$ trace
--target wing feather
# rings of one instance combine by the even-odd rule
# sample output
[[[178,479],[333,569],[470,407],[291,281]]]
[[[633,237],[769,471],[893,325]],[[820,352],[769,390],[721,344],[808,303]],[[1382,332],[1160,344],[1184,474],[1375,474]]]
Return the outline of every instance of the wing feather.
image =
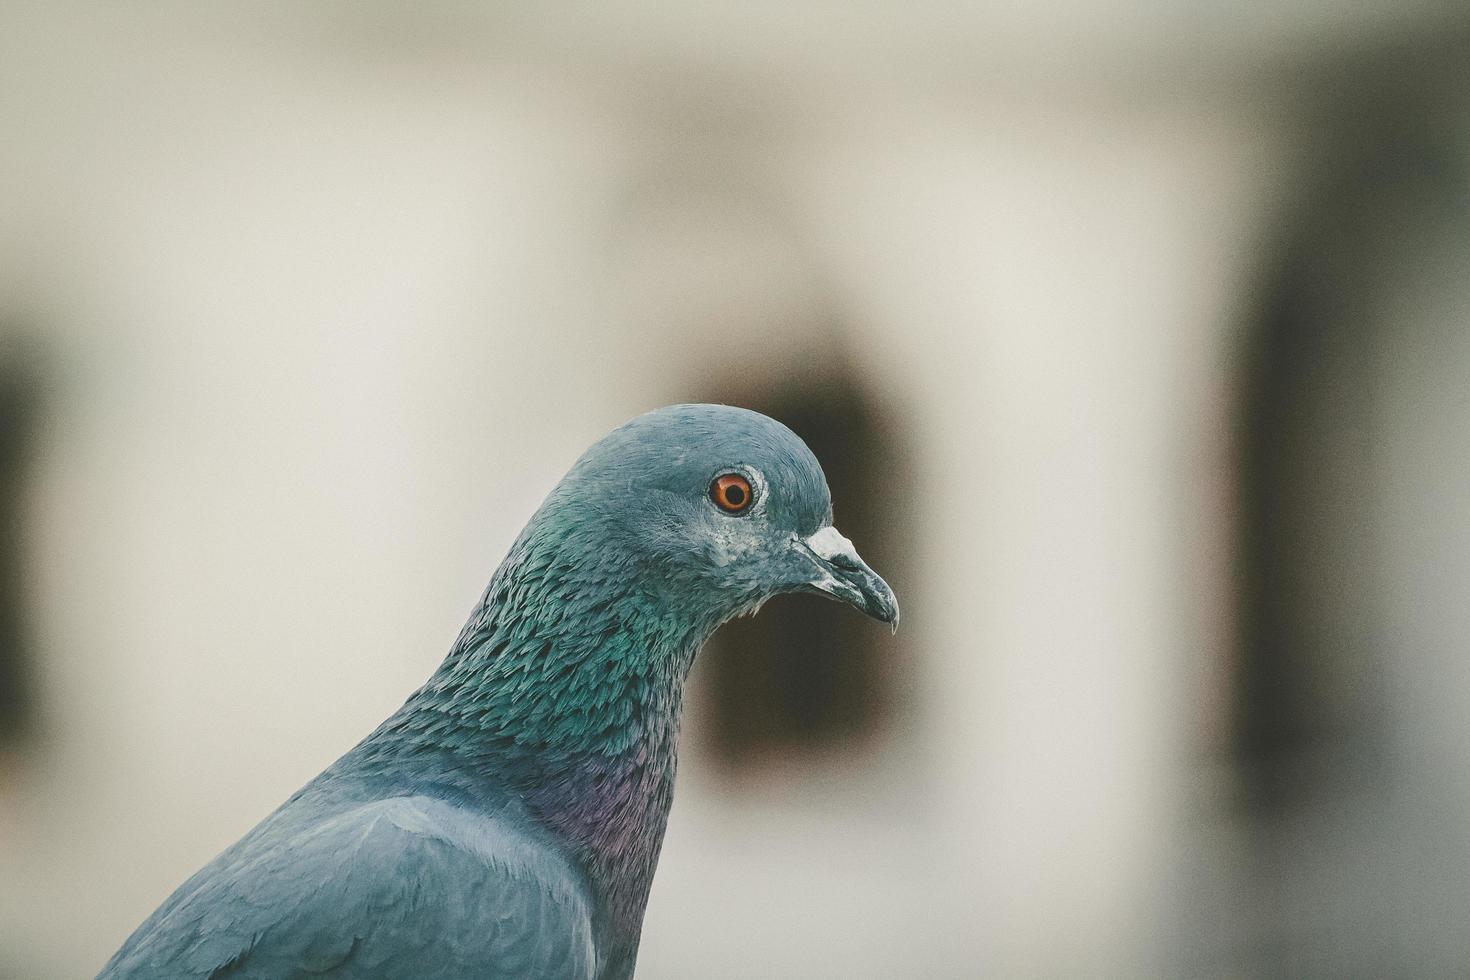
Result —
[[[288,830],[263,827],[200,872],[135,933],[102,972],[101,977],[254,978],[313,976],[336,978],[546,978],[592,980],[596,971],[596,953],[585,887],[562,858],[512,826],[421,795],[360,803]]]

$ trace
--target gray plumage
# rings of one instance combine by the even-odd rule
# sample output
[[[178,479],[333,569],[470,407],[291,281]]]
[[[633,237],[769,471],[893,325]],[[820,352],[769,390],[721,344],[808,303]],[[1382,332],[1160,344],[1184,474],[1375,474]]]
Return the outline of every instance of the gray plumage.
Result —
[[[592,901],[584,879],[543,832],[507,801],[499,811],[450,803],[435,791],[381,797],[360,786],[333,799],[314,797],[311,806],[285,805],[236,845],[190,879],[143,926],[102,972],[103,977],[281,978],[302,976],[455,978],[472,977],[559,977],[588,980],[598,975],[592,924]]]
[[[562,980],[625,980],[633,972],[646,902],[672,796],[675,745],[685,677],[696,651],[719,624],[782,591],[824,592],[892,624],[899,614],[892,592],[833,528],[826,479],[804,443],[777,422],[741,409],[691,404],[642,415],[594,445],[559,484],[522,532],[439,670],[385,723],[174,892],[133,934],[102,970],[102,978],[558,978]]]

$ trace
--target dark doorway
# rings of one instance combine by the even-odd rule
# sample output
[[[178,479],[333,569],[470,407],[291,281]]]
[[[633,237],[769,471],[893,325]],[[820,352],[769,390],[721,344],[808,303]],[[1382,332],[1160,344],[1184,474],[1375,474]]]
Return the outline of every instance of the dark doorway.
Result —
[[[35,709],[32,675],[33,651],[27,618],[28,604],[26,546],[27,489],[39,415],[40,389],[33,361],[11,350],[0,353],[0,746],[15,743],[33,728]]]

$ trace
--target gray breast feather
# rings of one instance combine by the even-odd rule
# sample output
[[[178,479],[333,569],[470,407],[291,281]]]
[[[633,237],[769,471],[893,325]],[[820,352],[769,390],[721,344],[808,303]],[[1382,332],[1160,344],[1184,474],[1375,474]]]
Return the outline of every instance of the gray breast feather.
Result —
[[[307,975],[341,978],[547,978],[589,980],[596,976],[597,960],[587,896],[582,882],[560,856],[513,826],[419,795],[361,803],[304,823],[294,820],[268,821],[189,881],[142,926],[104,968],[100,978],[274,978]]]

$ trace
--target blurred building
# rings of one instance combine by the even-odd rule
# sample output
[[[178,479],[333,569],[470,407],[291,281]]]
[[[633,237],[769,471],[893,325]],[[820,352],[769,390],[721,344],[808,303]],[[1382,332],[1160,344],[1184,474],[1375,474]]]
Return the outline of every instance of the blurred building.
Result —
[[[1097,0],[1045,9],[923,2],[825,10],[366,4],[8,4],[0,14],[0,904],[0,977],[88,976],[173,887],[369,730],[434,668],[517,529],[585,444],[632,414],[673,400],[736,400],[787,419],[827,460],[838,515],[898,590],[906,615],[898,638],[799,598],[724,631],[696,669],[680,785],[641,953],[640,977],[1447,977],[1470,964],[1470,776],[1459,762],[1470,733],[1470,274],[1468,13],[1449,3],[1154,6]]]

